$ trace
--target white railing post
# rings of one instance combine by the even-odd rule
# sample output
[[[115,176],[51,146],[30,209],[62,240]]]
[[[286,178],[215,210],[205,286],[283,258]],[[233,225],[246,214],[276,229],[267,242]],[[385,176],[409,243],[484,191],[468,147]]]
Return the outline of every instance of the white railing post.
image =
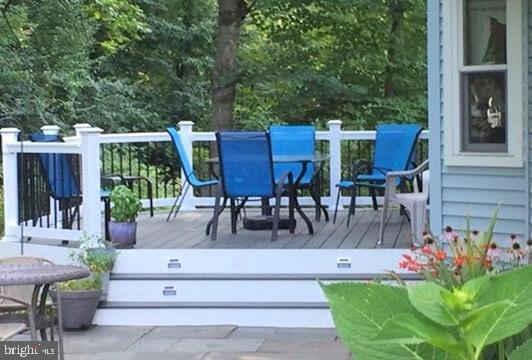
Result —
[[[0,132],[2,139],[3,182],[4,210],[4,221],[5,227],[4,236],[4,240],[11,241],[20,241],[20,234],[16,231],[14,231],[15,227],[19,225],[19,209],[18,196],[19,192],[18,185],[18,161],[16,152],[9,152],[7,148],[8,144],[17,143],[20,130],[15,128],[2,128]]]
[[[86,123],[78,123],[73,126],[73,127],[75,131],[75,135],[76,137],[80,137],[81,135],[80,130],[83,129],[91,128],[92,127],[90,124]]]
[[[193,145],[192,130],[195,122],[189,121],[180,121],[178,124],[180,136],[186,153],[190,163],[193,167],[193,156],[192,158],[193,150]],[[181,211],[191,211],[195,210],[194,192],[192,188],[186,194],[181,207]],[[181,182],[182,188],[184,187],[186,179],[182,169],[181,177],[182,181]]]
[[[79,131],[81,139],[81,153],[82,163],[81,161],[82,172],[81,176],[83,200],[82,204],[83,214],[83,231],[90,237],[102,237],[102,231],[101,201],[100,162],[100,134],[104,131],[99,128],[81,128]]]
[[[342,120],[331,120],[327,123],[329,130],[329,138],[330,160],[330,189],[329,208],[332,209],[335,205],[335,200],[338,194],[338,189],[336,186],[341,180],[342,167],[341,158],[341,132]],[[342,204],[340,203],[338,208],[342,209]]]

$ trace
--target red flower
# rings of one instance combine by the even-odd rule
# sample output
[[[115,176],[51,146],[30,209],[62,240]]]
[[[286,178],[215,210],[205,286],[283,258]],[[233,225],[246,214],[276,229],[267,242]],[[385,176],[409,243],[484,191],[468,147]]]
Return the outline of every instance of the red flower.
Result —
[[[467,257],[458,255],[454,257],[453,261],[456,266],[462,266],[466,260],[466,258]]]
[[[444,261],[447,257],[446,251],[440,250],[435,253],[435,258],[439,261]]]
[[[399,263],[399,267],[402,269],[405,269],[412,272],[420,272],[424,266],[416,260],[411,257],[411,256],[407,255],[403,255],[404,260]]]
[[[426,255],[432,255],[433,253],[433,252],[430,246],[426,245],[422,248],[422,253]]]

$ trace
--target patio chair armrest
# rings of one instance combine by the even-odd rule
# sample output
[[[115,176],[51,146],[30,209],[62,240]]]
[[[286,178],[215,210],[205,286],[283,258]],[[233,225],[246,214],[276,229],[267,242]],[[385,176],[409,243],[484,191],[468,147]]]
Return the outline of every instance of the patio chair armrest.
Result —
[[[413,178],[419,176],[423,172],[428,169],[429,164],[429,160],[427,159],[420,165],[414,169],[410,170],[400,171],[394,171],[386,173],[386,192],[392,195],[396,193],[396,188],[401,182],[400,180],[403,178]],[[418,192],[417,188],[414,186],[414,192]]]
[[[112,182],[114,186],[115,185],[117,177],[119,179],[119,183],[121,184],[125,184],[125,178],[120,174],[109,174],[107,175],[103,175],[100,177],[103,183],[105,181],[109,182]]]
[[[400,171],[391,171],[386,174],[386,177],[393,177],[397,178],[400,177],[412,177],[417,175],[428,169],[429,164],[429,160],[425,160],[425,161],[414,169],[410,170]]]

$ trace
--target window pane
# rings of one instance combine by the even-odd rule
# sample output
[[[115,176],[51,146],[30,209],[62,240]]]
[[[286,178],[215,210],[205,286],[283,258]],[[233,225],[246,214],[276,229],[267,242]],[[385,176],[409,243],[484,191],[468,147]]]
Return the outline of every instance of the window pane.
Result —
[[[466,73],[461,75],[462,91],[462,151],[469,152],[507,152],[507,122],[506,71],[491,71],[489,72]]]
[[[465,0],[464,25],[465,29],[464,42],[465,65],[506,64],[506,55],[507,51],[506,42],[506,0]]]

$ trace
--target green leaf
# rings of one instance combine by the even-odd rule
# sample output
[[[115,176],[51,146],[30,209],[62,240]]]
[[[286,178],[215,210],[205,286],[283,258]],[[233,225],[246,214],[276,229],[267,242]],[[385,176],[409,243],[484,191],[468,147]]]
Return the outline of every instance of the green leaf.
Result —
[[[411,303],[415,308],[417,310],[431,320],[443,326],[456,326],[459,322],[451,310],[448,308],[443,299],[442,294],[447,293],[451,294],[449,291],[435,283],[426,283],[408,288],[408,297]]]
[[[478,302],[477,306],[482,307],[498,303],[500,307],[498,313],[493,313],[476,326],[482,330],[481,336],[476,335],[472,335],[472,330],[469,330],[469,337],[474,339],[477,346],[484,346],[505,338],[520,332],[532,323],[532,286],[532,266],[527,266],[490,278],[489,284],[485,286],[483,291],[479,296]]]
[[[417,313],[408,300],[406,288],[376,284],[344,283],[328,285],[320,284],[329,302],[334,322],[341,338],[358,360],[422,359],[413,349],[403,344],[383,343],[377,343],[373,340],[382,329],[387,320],[400,313]]]
[[[467,355],[467,349],[459,342],[455,338],[448,329],[421,317],[406,313],[396,315],[385,323],[383,328],[376,337],[374,341],[381,342],[391,342],[401,344],[420,344],[425,342],[446,352],[451,353],[459,357],[463,357]]]
[[[509,301],[501,301],[487,305],[475,311],[465,319],[461,325],[464,339],[469,343],[475,346],[476,349],[481,349],[485,346],[510,336],[520,331],[516,328],[509,326],[506,331],[498,331],[496,328],[507,310],[517,305]]]
[[[528,360],[531,358],[532,350],[532,338],[525,343],[514,350],[510,355],[508,359],[509,360]]]
[[[489,279],[490,281],[491,276],[487,275],[489,276],[484,276],[473,279],[469,281],[462,286],[462,290],[465,291],[470,294],[470,295],[474,300],[478,298],[479,294],[482,293],[489,284]]]

